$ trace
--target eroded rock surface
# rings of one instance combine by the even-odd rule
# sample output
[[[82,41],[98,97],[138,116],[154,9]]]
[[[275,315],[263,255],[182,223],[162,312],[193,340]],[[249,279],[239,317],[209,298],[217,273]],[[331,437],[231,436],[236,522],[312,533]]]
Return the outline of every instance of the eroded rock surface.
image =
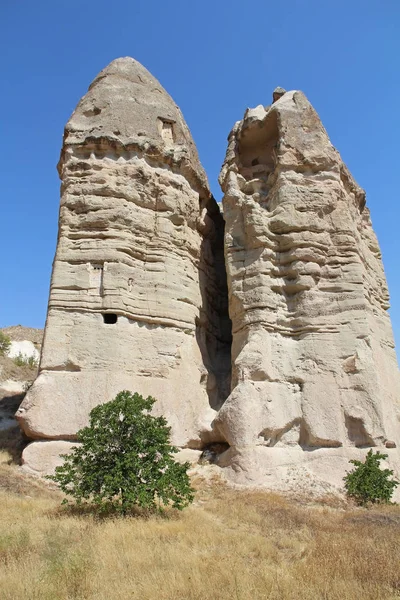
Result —
[[[218,414],[215,425],[221,436],[232,448],[222,456],[220,463],[232,469],[232,476],[239,481],[267,482],[269,465],[276,467],[308,463],[323,455],[323,470],[329,468],[329,449],[336,449],[332,454],[332,463],[342,460],[342,473],[349,457],[354,458],[358,448],[373,446],[391,448],[392,458],[399,455],[391,443],[399,438],[399,375],[389,314],[389,297],[378,243],[372,228],[364,192],[354,181],[328,137],[314,109],[302,93],[278,88],[274,93],[272,106],[248,109],[242,121],[236,123],[229,137],[229,144],[220,179],[224,193],[225,249],[229,291],[229,309],[232,322],[232,392]]]
[[[87,423],[89,410],[125,389],[157,397],[156,411],[166,417],[172,427],[173,442],[182,448],[182,456],[225,467],[223,471],[234,482],[285,490],[312,489],[321,494],[340,488],[350,459],[364,457],[366,448],[376,446],[389,454],[389,463],[400,478],[399,431],[400,382],[388,309],[389,298],[378,242],[373,232],[363,190],[356,184],[331,143],[314,109],[301,92],[274,89],[272,106],[251,108],[232,130],[220,180],[224,193],[224,219],[211,195],[191,137],[179,109],[158,82],[135,60],[128,58],[115,60],[97,76],[66,126],[59,170],[62,182],[59,233],[39,375],[17,414],[25,434],[36,440],[23,452],[24,467],[39,474],[51,471],[58,462],[60,450],[72,448],[78,430]]]
[[[223,255],[223,220],[216,202],[212,197],[190,133],[179,109],[159,83],[142,65],[129,57],[114,61],[97,76],[66,125],[59,169],[62,182],[58,241],[52,276],[46,328],[39,375],[17,414],[20,424],[27,435],[33,439],[73,440],[78,430],[87,423],[89,411],[96,405],[110,400],[123,388],[157,398],[156,410],[167,418],[172,427],[173,441],[180,446],[196,448],[211,438],[210,423],[230,390],[230,325],[227,308],[226,276]],[[31,448],[25,452],[25,463],[33,456],[36,471],[38,459],[47,449],[41,441],[37,450]],[[53,443],[48,446],[51,456],[58,447]]]

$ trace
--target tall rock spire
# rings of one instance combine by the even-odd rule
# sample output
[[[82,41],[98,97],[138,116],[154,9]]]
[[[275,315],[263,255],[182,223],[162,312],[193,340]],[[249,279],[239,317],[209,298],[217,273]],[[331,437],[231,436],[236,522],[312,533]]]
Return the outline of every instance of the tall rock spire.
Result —
[[[229,391],[230,351],[230,333],[227,309],[226,277],[223,260],[223,222],[217,205],[212,197],[190,133],[178,107],[156,79],[141,65],[130,57],[114,61],[97,76],[66,125],[59,169],[62,182],[58,241],[52,276],[46,328],[39,376],[16,415],[27,436],[50,442],[31,444],[24,452],[24,461],[29,468],[40,471],[46,454],[47,465],[54,463],[66,440],[74,440],[77,431],[87,423],[90,410],[96,405],[110,400],[122,389],[156,397],[158,413],[165,415],[172,427],[173,441],[180,446],[200,447],[210,436],[210,422]]]
[[[220,464],[227,465],[235,481],[265,484],[274,480],[284,488],[287,466],[309,465],[318,480],[340,483],[349,459],[360,455],[360,449],[371,446],[386,447],[392,461],[400,468],[399,451],[392,447],[400,442],[399,419],[400,384],[389,313],[389,297],[378,243],[372,228],[364,192],[355,182],[330,141],[314,109],[300,91],[275,90],[273,106],[250,108],[230,133],[228,149],[220,180],[224,193],[225,249],[233,339],[232,354],[232,392],[220,411],[214,425],[231,448],[220,460]]]

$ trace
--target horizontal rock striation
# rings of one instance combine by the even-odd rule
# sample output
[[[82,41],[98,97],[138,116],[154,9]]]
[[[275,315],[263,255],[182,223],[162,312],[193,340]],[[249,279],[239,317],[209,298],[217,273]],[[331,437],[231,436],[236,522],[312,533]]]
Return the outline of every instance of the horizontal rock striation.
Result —
[[[52,276],[45,335],[39,376],[16,415],[27,436],[35,439],[74,440],[79,429],[87,423],[89,412],[95,405],[110,400],[121,390],[127,389],[157,398],[156,412],[166,416],[172,428],[173,440],[177,445],[197,447],[211,436],[210,422],[230,390],[230,323],[227,310],[226,274],[223,258],[223,221],[217,204],[212,197],[190,133],[179,109],[157,80],[141,65],[131,58],[116,59],[97,76],[66,125],[62,152],[58,168],[62,183],[58,241]],[[30,448],[24,457],[43,456],[48,446],[42,444],[37,452]]]
[[[315,111],[301,91],[286,92],[279,87],[271,106],[248,109],[242,121],[236,123],[230,135],[227,153],[220,177],[224,193],[225,249],[229,291],[229,309],[232,322],[232,393],[222,407],[214,424],[220,435],[231,447],[219,463],[230,466],[237,481],[266,480],[267,464],[278,466],[302,464],[323,449],[321,456],[328,456],[326,449],[336,449],[332,461],[356,456],[344,450],[374,446],[392,448],[395,439],[399,444],[399,375],[389,314],[389,297],[378,243],[372,228],[364,192],[354,181],[328,137]]]

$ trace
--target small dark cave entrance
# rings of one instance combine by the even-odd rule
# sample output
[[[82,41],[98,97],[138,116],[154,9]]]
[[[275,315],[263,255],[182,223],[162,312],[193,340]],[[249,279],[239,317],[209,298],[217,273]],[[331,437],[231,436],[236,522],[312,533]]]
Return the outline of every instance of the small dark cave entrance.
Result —
[[[204,379],[211,407],[216,410],[220,408],[231,392],[231,364],[232,324],[229,315],[228,290],[227,277],[224,252],[224,232],[225,224],[220,208],[212,196],[200,205],[201,210],[204,206],[207,210],[207,224],[203,234],[199,267],[199,280],[202,299],[202,305],[196,331],[197,338],[207,373]]]
[[[199,464],[217,464],[220,456],[230,448],[229,444],[225,442],[213,442],[213,443],[206,445],[203,450],[198,461]]]
[[[104,313],[102,314],[103,318],[103,323],[108,325],[115,324],[117,323],[118,319],[118,315],[117,315],[113,313]]]

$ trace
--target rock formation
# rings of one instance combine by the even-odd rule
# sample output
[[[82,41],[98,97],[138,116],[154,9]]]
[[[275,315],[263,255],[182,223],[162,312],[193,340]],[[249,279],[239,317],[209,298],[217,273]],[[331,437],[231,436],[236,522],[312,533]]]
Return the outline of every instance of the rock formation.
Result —
[[[212,418],[230,391],[230,323],[227,310],[226,276],[223,255],[223,221],[217,204],[212,197],[190,133],[179,109],[157,80],[141,65],[131,58],[116,59],[96,77],[67,124],[58,168],[62,183],[58,241],[52,276],[47,319],[39,376],[19,409],[17,417],[25,433],[32,439],[64,441],[73,440],[78,430],[87,423],[88,414],[95,405],[111,400],[123,388],[158,398],[157,409],[172,425],[173,440],[178,446],[200,447],[210,439]],[[25,464],[33,470],[42,471],[44,455],[48,464],[59,452],[60,442],[42,441],[28,447],[24,455]]]
[[[272,106],[247,110],[242,121],[236,123],[229,137],[229,147],[219,180],[224,191],[225,249],[229,291],[229,309],[232,322],[232,392],[217,416],[215,426],[231,448],[221,458],[220,463],[230,468],[235,481],[263,483],[269,478],[282,478],[290,466],[310,463],[317,467],[316,474],[327,480],[336,467],[343,474],[349,457],[354,457],[354,449],[375,446],[391,448],[400,441],[398,413],[400,396],[400,381],[389,314],[389,297],[378,243],[372,228],[364,192],[354,181],[328,137],[315,111],[302,93],[278,88],[274,93]]]
[[[94,405],[112,399],[122,388],[157,397],[157,411],[165,415],[172,427],[173,441],[182,448],[206,451],[234,482],[280,488],[340,485],[350,458],[362,456],[370,445],[388,449],[390,463],[398,470],[400,380],[388,311],[388,294],[379,247],[371,225],[363,190],[356,184],[331,143],[314,109],[301,92],[275,89],[272,106],[251,108],[232,130],[220,180],[224,192],[223,217],[211,194],[191,136],[178,108],[157,81],[132,58],[117,59],[97,76],[66,126],[59,171],[62,182],[59,233],[39,376],[17,414],[24,433],[36,440],[24,451],[25,466],[40,473],[56,465],[59,452],[69,448]]]

